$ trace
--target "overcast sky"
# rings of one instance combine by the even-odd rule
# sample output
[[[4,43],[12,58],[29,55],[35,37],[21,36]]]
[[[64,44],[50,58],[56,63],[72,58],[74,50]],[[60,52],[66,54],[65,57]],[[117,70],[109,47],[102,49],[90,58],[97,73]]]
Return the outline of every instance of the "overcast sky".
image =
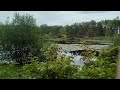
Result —
[[[113,19],[118,16],[120,17],[120,11],[16,11],[18,12],[21,14],[25,14],[27,13],[31,15],[35,18],[36,18],[36,21],[38,25],[44,24],[53,25],[68,25],[66,24],[70,25],[74,23],[81,22],[83,22],[93,20],[98,21],[108,19]],[[10,17],[10,21],[11,21],[15,12],[15,11],[0,11],[0,22],[6,23],[5,22],[6,18],[9,17]]]

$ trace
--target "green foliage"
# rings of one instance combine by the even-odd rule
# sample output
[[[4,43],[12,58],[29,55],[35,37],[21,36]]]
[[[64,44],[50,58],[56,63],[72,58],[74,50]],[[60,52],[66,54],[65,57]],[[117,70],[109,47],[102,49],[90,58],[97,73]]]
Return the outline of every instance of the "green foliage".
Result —
[[[29,79],[72,79],[75,73],[79,70],[78,66],[72,65],[71,62],[72,62],[71,57],[64,57],[66,56],[57,57],[57,52],[59,49],[57,45],[53,44],[45,51],[44,56],[46,57],[44,61],[45,62],[39,62],[38,58],[32,58],[32,60],[29,60],[32,62],[29,64],[25,64],[25,66],[23,66],[21,70],[22,74],[22,78]]]
[[[118,48],[117,47],[110,49],[101,51],[99,56],[96,61],[90,61],[85,63],[84,66],[80,67],[72,64],[71,65],[72,59],[71,57],[67,57],[63,56],[55,58],[53,56],[56,54],[52,54],[49,53],[45,55],[51,54],[51,58],[44,62],[39,62],[39,58],[38,57],[34,57],[30,59],[31,63],[29,64],[25,64],[24,66],[20,67],[13,65],[0,65],[0,78],[5,79],[114,79],[116,74],[116,68],[117,56]]]
[[[39,33],[40,35],[39,29],[36,25],[36,23],[35,19],[31,16],[27,14],[25,15],[19,15],[19,13],[15,13],[12,23],[6,23],[8,24],[4,25],[2,31],[1,29],[1,34],[0,38],[3,51],[11,53],[10,54],[11,58],[16,60],[16,62],[22,65],[22,64],[27,63],[27,60],[32,56],[36,56],[40,53],[40,49],[41,49],[43,44],[43,40],[39,38],[41,37],[40,36]],[[5,57],[7,57],[6,55]]]
[[[63,40],[66,42],[68,40],[67,35],[63,34]]]
[[[29,65],[30,64],[28,64],[23,67],[25,69],[23,69],[25,73],[23,77],[30,78],[28,77],[32,78],[36,78],[49,79],[111,79],[115,78],[116,72],[116,65],[117,59],[116,61],[118,50],[118,48],[117,47],[107,50],[105,50],[101,51],[99,56],[96,61],[92,61],[86,62],[84,66],[82,67],[81,68],[81,69],[77,66],[71,64],[72,61],[71,61],[70,57],[64,57],[66,56],[59,57],[53,60],[48,60],[48,61],[43,63],[39,62],[35,62],[35,61]]]
[[[120,35],[115,35],[113,41],[114,45],[116,46],[120,46]]]
[[[84,57],[80,59],[90,62],[89,61],[93,58],[95,58],[95,55],[93,54],[91,48],[90,50],[90,46],[89,42],[83,42],[83,46],[81,47],[83,47],[85,51],[82,52],[82,54]],[[94,49],[94,51],[95,51],[95,50]]]
[[[107,38],[114,36],[116,34],[117,30],[120,25],[120,21],[118,17],[117,17],[113,20],[104,20],[97,22],[93,20],[92,20],[89,22],[73,23],[75,24],[63,26],[59,26],[55,25],[56,26],[41,25],[40,28],[42,30],[43,34],[52,34],[50,35],[54,38],[58,38],[62,36],[64,34],[66,34],[68,38],[73,38],[71,39],[78,38],[82,38],[89,37],[87,38],[94,37],[102,37],[100,36]]]
[[[70,58],[67,58],[64,57],[60,58],[56,58],[56,60],[52,61],[42,62],[38,62],[34,60],[33,61],[31,64],[27,64],[24,66],[23,67],[23,76],[21,77],[28,79],[70,79],[74,78],[73,75],[74,74],[78,71],[78,67],[74,65],[71,64],[71,62]]]
[[[57,45],[55,44],[51,44],[48,48],[44,53],[45,61],[49,61],[47,60],[51,61],[54,61],[57,57],[57,56],[59,49]]]
[[[0,79],[18,79],[19,77],[19,69],[21,68],[14,65],[10,64],[8,65],[0,65]]]
[[[113,48],[109,50],[105,50],[101,51],[99,56],[96,61],[92,61],[86,62],[84,66],[82,68],[81,73],[78,73],[76,78],[81,78],[85,79],[83,78],[92,79],[114,79],[116,74],[116,64],[117,60],[118,48],[114,47],[116,48]]]
[[[58,46],[56,44],[46,43],[45,44],[44,39],[57,38],[61,38],[63,35],[63,39],[65,42],[69,39],[68,38],[72,41],[74,39],[78,38],[82,38],[91,39],[88,37],[99,37],[97,36],[104,37],[104,35],[106,39],[110,39],[110,41],[114,41],[114,46],[119,46],[120,44],[120,36],[115,34],[117,28],[120,26],[120,22],[119,18],[117,18],[113,20],[108,20],[97,22],[93,20],[89,22],[76,23],[72,25],[60,26],[55,25],[55,26],[42,25],[39,27],[37,27],[36,22],[36,20],[31,16],[27,14],[25,15],[20,15],[17,13],[15,13],[14,17],[12,22],[10,24],[9,19],[9,17],[4,26],[4,24],[0,24],[0,50],[4,52],[1,52],[6,54],[4,57],[14,60],[21,65],[25,64],[24,66],[20,67],[19,67],[15,65],[0,65],[0,78],[4,78],[9,79],[13,78],[19,79],[17,78],[24,79],[113,79],[115,76],[116,72],[116,67],[118,48],[114,48],[100,51],[99,57],[95,61],[91,61],[92,58],[95,57],[90,49],[88,43],[99,44],[100,41],[86,41],[84,45],[86,50],[86,52],[84,52],[85,60],[87,60],[84,65],[85,66],[81,67],[71,64],[72,62],[72,58],[63,56],[59,57],[58,58],[57,53],[59,50]],[[105,38],[99,38],[98,39],[102,40]],[[112,40],[112,36],[116,36],[113,38]],[[105,25],[105,27],[102,26]]]
[[[22,74],[22,77],[20,78],[27,79],[70,79],[74,78],[73,75],[75,73],[80,69],[76,66],[71,64],[72,60],[71,61],[71,57],[64,57],[66,56],[57,57],[57,51],[60,49],[56,46],[58,45],[53,44],[45,51],[44,55],[46,58],[44,59],[47,59],[43,61],[45,62],[39,62],[38,58],[32,58],[32,60],[29,60],[32,62],[29,64],[25,64],[25,66],[23,66],[21,70]]]
[[[100,54],[98,58],[101,59],[109,60],[110,63],[113,63],[111,62],[115,63],[116,57],[118,53],[118,47],[113,47],[113,48],[106,50],[102,49]],[[111,60],[111,61],[110,62],[110,60]]]

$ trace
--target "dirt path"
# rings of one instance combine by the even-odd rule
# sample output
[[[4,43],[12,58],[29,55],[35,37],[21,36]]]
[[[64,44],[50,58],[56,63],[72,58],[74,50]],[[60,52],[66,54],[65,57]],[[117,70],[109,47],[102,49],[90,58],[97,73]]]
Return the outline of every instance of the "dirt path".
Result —
[[[120,79],[120,48],[119,50],[118,59],[117,68],[117,72],[116,79]]]

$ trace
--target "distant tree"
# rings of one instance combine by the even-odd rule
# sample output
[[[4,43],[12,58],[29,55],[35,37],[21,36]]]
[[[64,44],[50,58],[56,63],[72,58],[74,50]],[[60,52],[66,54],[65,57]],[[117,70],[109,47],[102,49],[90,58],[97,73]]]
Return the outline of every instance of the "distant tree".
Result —
[[[105,31],[104,30],[103,26],[101,22],[98,22],[97,25],[97,36],[104,36]]]

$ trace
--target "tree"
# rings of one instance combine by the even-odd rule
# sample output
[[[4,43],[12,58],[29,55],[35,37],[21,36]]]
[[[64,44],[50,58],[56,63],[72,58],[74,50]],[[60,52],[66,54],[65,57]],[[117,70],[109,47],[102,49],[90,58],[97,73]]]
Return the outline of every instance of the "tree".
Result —
[[[105,31],[104,30],[101,22],[98,22],[97,25],[97,36],[104,36]]]
[[[28,14],[24,15],[19,15],[19,13],[15,13],[14,16],[12,23],[8,24],[6,24],[2,31],[1,42],[2,47],[5,53],[8,52],[10,53],[11,58],[17,62],[18,64],[22,65],[28,62],[30,57],[35,56],[36,56],[40,53],[40,49],[42,46],[42,42],[39,38],[39,29],[36,25],[36,21],[33,17]]]
[[[63,34],[63,39],[66,43],[68,39],[66,34]]]

